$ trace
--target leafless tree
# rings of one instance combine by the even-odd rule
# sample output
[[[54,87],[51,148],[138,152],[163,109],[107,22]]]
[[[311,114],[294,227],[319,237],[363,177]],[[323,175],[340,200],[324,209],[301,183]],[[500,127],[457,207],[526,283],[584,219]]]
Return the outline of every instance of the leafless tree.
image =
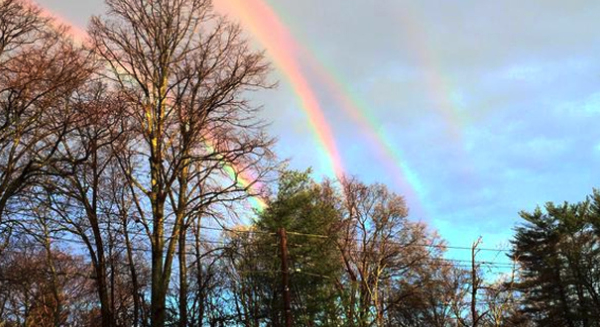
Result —
[[[436,234],[429,234],[424,224],[407,221],[408,210],[403,198],[391,192],[383,185],[366,185],[353,179],[344,179],[342,183],[345,217],[342,224],[338,245],[345,267],[347,282],[338,283],[348,297],[345,305],[347,318],[358,326],[384,326],[388,309],[404,297],[400,296],[391,301],[393,284],[405,280],[410,285],[418,285],[417,281],[422,272],[431,267],[430,259],[441,257],[440,245],[442,244]]]
[[[0,207],[0,232],[5,233],[10,230],[9,221],[20,209],[20,196],[37,182],[47,166],[54,158],[59,145],[64,138],[69,128],[71,119],[68,104],[71,95],[90,75],[93,68],[83,52],[62,36],[63,27],[53,27],[50,20],[41,17],[39,9],[25,1],[19,0],[1,0],[0,5]]]
[[[123,133],[122,105],[118,97],[106,89],[105,85],[98,81],[91,81],[86,86],[80,88],[69,104],[74,120],[60,143],[55,155],[55,160],[48,167],[43,186],[44,191],[38,200],[40,204],[51,209],[61,225],[81,240],[88,252],[94,270],[101,311],[102,326],[115,326],[116,320],[114,297],[116,289],[110,286],[115,282],[115,265],[111,263],[117,244],[120,240],[123,215],[119,205],[120,197],[125,192],[126,182],[118,166],[113,151],[113,145]]]
[[[113,81],[113,87],[125,95],[128,116],[132,121],[128,146],[117,152],[120,166],[127,178],[140,222],[146,230],[152,253],[151,321],[153,326],[163,326],[166,318],[165,303],[177,247],[186,249],[185,237],[190,221],[216,204],[228,205],[245,197],[252,187],[264,174],[263,159],[271,156],[269,149],[271,142],[263,133],[263,123],[256,119],[256,110],[244,97],[243,92],[267,86],[265,78],[268,68],[261,53],[251,52],[238,27],[214,15],[209,0],[167,0],[163,1],[107,0],[109,10],[107,18],[93,18],[90,32],[95,51],[109,67],[107,74]],[[187,325],[186,307],[181,306],[179,312],[181,326]],[[180,282],[180,290],[185,293],[187,289],[184,277]],[[184,256],[187,251],[179,251],[179,256]],[[186,262],[186,257],[180,257],[179,262]]]
[[[69,325],[94,325],[89,323],[88,313],[94,309],[89,303],[94,303],[92,283],[87,274],[88,269],[81,257],[73,256],[57,249],[45,237],[44,244],[38,242],[42,239],[35,240],[21,237],[18,244],[12,244],[0,259],[0,321],[6,326],[44,326],[53,327]]]

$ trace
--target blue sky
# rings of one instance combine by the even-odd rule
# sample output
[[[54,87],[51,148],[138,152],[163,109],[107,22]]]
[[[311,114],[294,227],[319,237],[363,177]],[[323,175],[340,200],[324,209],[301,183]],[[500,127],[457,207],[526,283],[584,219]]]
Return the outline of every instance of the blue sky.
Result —
[[[422,183],[424,190],[423,197],[406,197],[410,207],[426,210],[414,210],[411,218],[426,221],[453,245],[468,246],[481,235],[485,248],[506,245],[521,210],[531,210],[547,201],[580,201],[598,185],[600,154],[600,129],[595,126],[600,114],[600,39],[597,32],[600,28],[600,2],[543,0],[521,1],[438,1],[278,0],[269,2],[296,39],[341,76],[353,95],[366,104],[370,114],[382,123],[376,130],[387,137]],[[254,102],[264,105],[264,117],[271,121],[270,133],[280,139],[275,150],[283,158],[290,158],[291,167],[299,169],[313,167],[316,177],[326,174],[327,161],[314,153],[319,146],[293,91],[276,69],[272,78],[281,82],[278,88],[255,95]],[[411,193],[392,183],[390,174],[365,137],[309,68],[305,70],[331,125],[348,172],[367,182],[384,182],[400,194]],[[89,15],[103,13],[102,0],[72,1],[38,0],[39,4],[84,28]],[[300,52],[297,60],[306,64]]]

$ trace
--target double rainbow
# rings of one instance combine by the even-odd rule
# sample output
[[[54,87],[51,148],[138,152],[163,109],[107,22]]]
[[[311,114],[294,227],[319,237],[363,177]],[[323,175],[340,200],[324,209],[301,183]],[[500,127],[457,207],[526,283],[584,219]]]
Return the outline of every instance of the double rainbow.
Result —
[[[322,60],[318,59],[315,54],[297,42],[274,9],[263,0],[220,0],[215,3],[218,10],[229,14],[238,19],[243,26],[250,31],[266,50],[276,65],[284,74],[300,100],[303,109],[307,115],[316,138],[322,145],[323,151],[328,157],[335,175],[339,176],[345,174],[330,126],[324,119],[324,115],[306,78],[302,73],[297,55],[301,53],[308,62],[316,71],[320,79],[328,88],[347,115],[354,120],[393,176],[396,183],[405,192],[408,197],[417,200],[413,207],[421,214],[428,215],[424,206],[427,190],[415,171],[410,167],[401,150],[393,144],[390,138],[377,131],[382,125],[373,115],[369,114],[369,109],[365,102],[355,95],[334,70],[324,65]],[[434,79],[429,81],[432,88],[439,88],[442,83],[438,80]],[[444,110],[443,115],[447,118],[451,113]]]

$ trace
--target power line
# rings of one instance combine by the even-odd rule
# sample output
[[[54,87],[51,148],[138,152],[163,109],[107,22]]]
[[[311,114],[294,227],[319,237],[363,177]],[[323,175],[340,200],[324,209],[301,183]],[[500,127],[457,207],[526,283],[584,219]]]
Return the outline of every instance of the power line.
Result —
[[[237,234],[252,234],[273,235],[275,234],[264,231],[232,229],[221,225],[220,227],[206,226],[192,226],[200,229],[232,233]],[[389,244],[399,245],[403,247],[421,247],[447,249],[472,250],[472,248],[439,244],[405,243],[386,241]],[[464,260],[441,258],[435,258],[429,257],[424,261],[450,263],[457,267],[471,268],[472,261],[468,260]],[[76,228],[93,228],[91,225],[80,222],[70,222],[66,223],[49,218],[64,228],[51,230],[60,232],[65,230],[74,234],[81,234],[81,231],[75,231],[64,225],[70,225]],[[483,261],[476,261],[475,264],[484,266],[483,268],[491,269],[489,268],[507,269],[515,267],[514,263],[504,262]],[[321,234],[297,232],[292,231],[287,234],[324,239],[331,239],[331,236]],[[97,226],[98,229],[107,232],[123,232],[124,225],[121,222],[114,223],[118,228]],[[230,242],[218,241],[200,238],[201,243],[215,244],[229,248],[234,245]],[[56,240],[61,241],[82,244],[88,246],[87,242],[70,239],[55,237]],[[147,232],[139,230],[132,231],[128,229],[127,233],[136,236],[148,236]],[[482,251],[507,252],[507,249],[497,249],[477,248]],[[37,219],[39,216],[26,213],[20,211],[19,215]],[[246,242],[241,244],[238,238],[236,248],[240,246],[251,246],[255,244]],[[131,248],[135,251],[140,251],[151,252],[151,249]],[[360,252],[364,253],[369,251],[361,250],[345,250],[356,253]],[[294,247],[301,248],[305,244],[290,244]],[[164,224],[173,227],[177,224],[170,222]],[[188,242],[195,243],[197,239],[187,239]],[[113,248],[119,248],[126,249],[126,247],[120,247],[112,244]],[[23,227],[26,231],[31,232],[31,228]],[[111,222],[103,222],[105,226]],[[79,210],[84,208],[74,206]],[[197,253],[187,253],[194,256]],[[352,239],[356,242],[361,240]],[[89,242],[89,244],[94,244],[94,242]]]
[[[471,268],[471,261],[467,260],[463,260],[442,258],[423,258],[423,260],[419,260],[415,262],[408,264],[404,269],[412,267],[420,267],[429,265],[433,262],[441,262],[453,264],[454,267],[463,268]],[[489,268],[491,267],[501,269],[513,268],[515,266],[509,263],[504,263],[484,261],[476,261],[475,263],[479,265],[484,265],[484,268]],[[60,241],[70,243],[87,246],[96,244],[90,242],[89,244],[81,240],[77,240],[58,236],[47,236],[48,239],[56,241]],[[223,246],[223,250],[231,247],[233,244],[225,242],[205,239],[201,242],[212,244],[215,244]],[[133,251],[140,252],[151,253],[153,250],[146,248],[142,248],[131,246],[128,248]],[[114,249],[127,250],[127,246],[111,244],[106,244]],[[198,255],[198,253],[186,251],[186,254],[191,256]],[[45,247],[42,244],[30,244],[33,246]],[[35,232],[43,233],[45,231],[39,230]],[[253,245],[245,243],[244,245]],[[276,246],[274,243],[272,246]]]
[[[471,251],[472,247],[457,246],[453,246],[442,244],[409,243],[403,243],[386,240],[385,243],[393,245],[397,245],[405,247],[420,247],[444,249],[467,250]],[[228,228],[223,226],[216,227],[208,226],[193,226],[201,229],[217,231],[222,231],[238,234],[250,234],[275,235],[275,233],[255,230],[244,230]],[[332,236],[322,234],[306,233],[290,231],[288,234],[293,235],[324,239],[332,239]],[[511,249],[476,248],[476,250],[482,251],[495,252],[497,253],[502,252],[508,253]],[[93,228],[92,226],[84,223],[70,223],[56,222],[61,225],[70,225],[89,228]],[[21,212],[20,211],[19,215],[27,216],[31,218],[40,218],[37,216]],[[127,231],[134,235],[147,235],[146,233],[135,231]],[[176,223],[164,221],[164,224],[171,227],[175,227]],[[98,226],[98,228],[105,231],[110,231],[110,229]],[[351,239],[354,241],[363,241],[358,239]],[[122,224],[118,223],[114,225],[123,226]],[[121,231],[121,229],[116,229],[113,231]],[[297,247],[302,245],[293,245]],[[55,221],[57,220],[51,219],[51,220]]]
[[[413,246],[420,247],[425,247],[445,249],[472,250],[472,247],[460,246],[453,246],[441,244],[425,244],[421,243],[403,244],[398,242],[390,241],[386,241],[386,243],[391,244],[404,246],[409,247]],[[303,236],[319,238],[332,238],[326,235],[320,234],[315,234],[296,232],[288,232],[289,234]],[[508,249],[504,249],[482,248],[478,247],[475,249],[480,251],[499,252],[508,252],[512,250]],[[363,241],[361,240],[351,239],[354,241]]]
[[[472,247],[466,246],[456,246],[441,244],[435,244],[415,243],[407,244],[391,241],[386,241],[386,243],[403,246],[437,248],[441,249],[464,250],[472,251]],[[219,224],[219,227],[202,226],[203,229],[219,231],[225,231],[235,233],[258,234],[262,234],[275,235],[276,233],[272,232],[252,230],[239,230],[231,229]],[[298,236],[302,236],[325,239],[330,239],[331,236],[322,234],[291,231],[287,231],[287,234]],[[501,253],[499,252],[509,253],[512,249],[502,248],[483,248],[479,247],[475,249],[479,251]],[[80,210],[86,210],[83,207],[68,203],[62,202],[58,204]],[[102,209],[101,212],[106,215],[118,215],[117,213],[109,211],[103,208],[97,208]],[[163,224],[171,227],[175,227],[176,223],[164,221]],[[355,241],[363,241],[361,240],[352,239]],[[15,214],[25,214],[21,212]],[[134,222],[139,223],[134,220]]]
[[[48,236],[47,238],[54,241],[58,241],[70,243],[87,246],[90,245],[95,245],[92,243],[87,243],[81,240],[72,239],[56,236]],[[135,247],[136,246],[132,246],[128,248],[133,251],[139,252],[152,253],[152,249]],[[128,250],[127,246],[111,244],[106,245],[115,249],[124,250]],[[224,243],[215,241],[210,241],[206,240],[205,242],[207,243],[225,245],[229,245]],[[45,247],[41,244],[35,244],[28,244],[33,247]],[[185,251],[185,254],[190,255],[197,255],[198,253],[187,251]]]

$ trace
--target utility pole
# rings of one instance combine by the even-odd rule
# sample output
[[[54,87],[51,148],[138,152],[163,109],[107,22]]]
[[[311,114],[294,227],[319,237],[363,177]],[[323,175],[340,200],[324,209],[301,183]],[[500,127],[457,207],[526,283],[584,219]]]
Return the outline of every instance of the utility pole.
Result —
[[[471,307],[472,323],[472,327],[477,327],[481,318],[484,317],[478,314],[477,307],[477,293],[480,288],[481,280],[478,275],[479,267],[476,262],[476,257],[479,251],[478,248],[483,238],[479,237],[477,241],[473,243],[471,250],[471,281],[472,285],[471,294]]]
[[[291,304],[291,300],[289,284],[288,252],[287,251],[287,237],[286,233],[285,228],[280,228],[278,232],[280,239],[281,266],[282,274],[282,281],[283,295],[284,305],[285,327],[291,327],[292,325]]]

